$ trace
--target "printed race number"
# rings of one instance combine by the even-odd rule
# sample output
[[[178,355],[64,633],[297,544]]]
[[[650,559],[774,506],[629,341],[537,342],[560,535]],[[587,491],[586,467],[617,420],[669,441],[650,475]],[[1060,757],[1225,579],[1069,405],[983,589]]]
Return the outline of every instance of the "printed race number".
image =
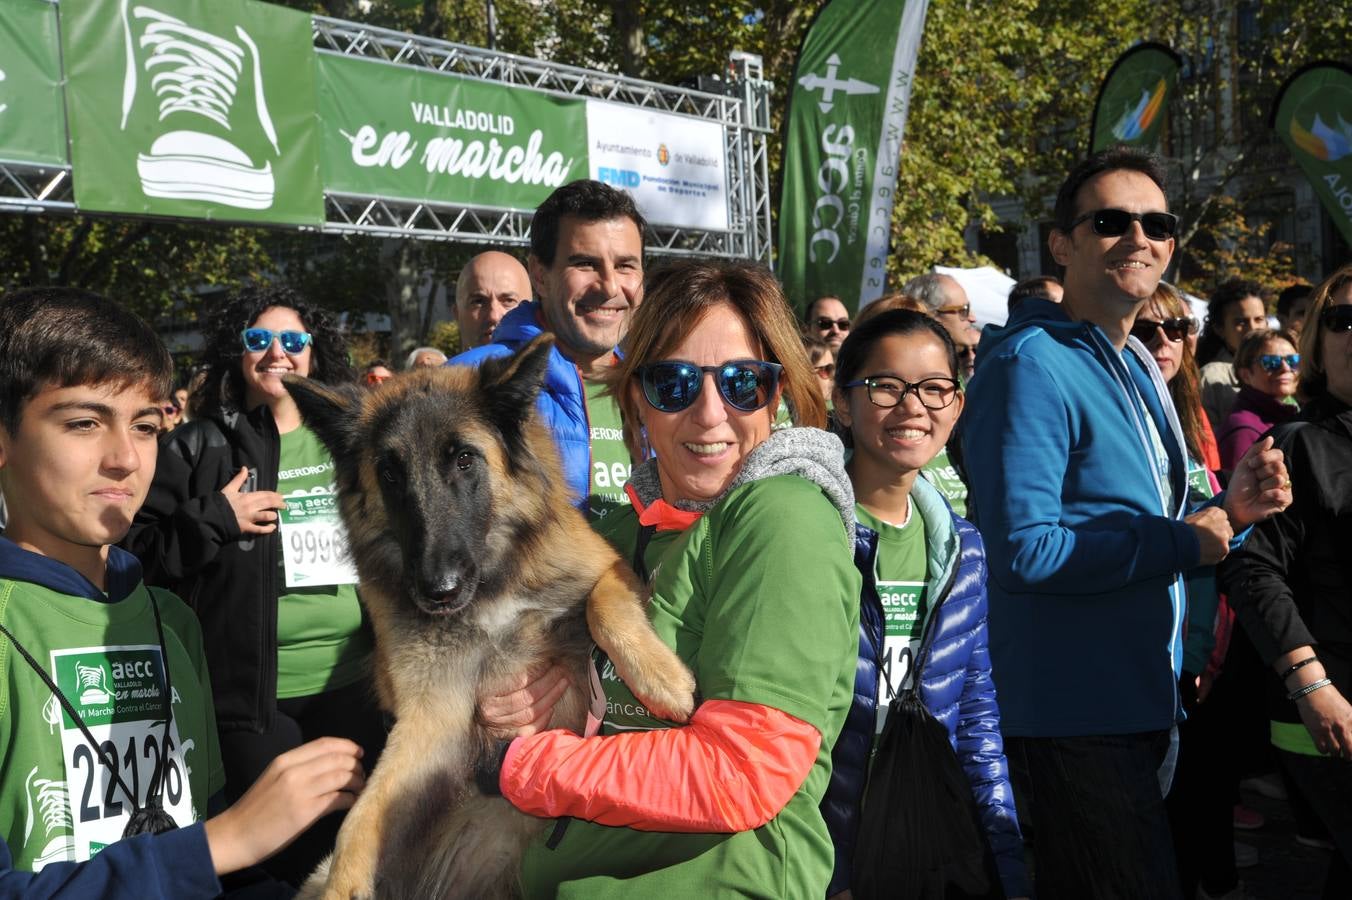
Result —
[[[339,516],[336,497],[328,492],[285,497],[286,507],[281,511],[280,534],[283,544],[283,558],[287,587],[351,584],[359,580],[348,550],[345,531]]]

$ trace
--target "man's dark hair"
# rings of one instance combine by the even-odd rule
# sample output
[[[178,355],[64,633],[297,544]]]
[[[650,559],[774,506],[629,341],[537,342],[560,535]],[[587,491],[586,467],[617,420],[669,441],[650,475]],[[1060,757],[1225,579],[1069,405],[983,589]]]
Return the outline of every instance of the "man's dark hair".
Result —
[[[1078,191],[1088,180],[1102,173],[1123,170],[1139,172],[1150,178],[1167,196],[1165,168],[1160,158],[1155,154],[1133,148],[1118,146],[1095,153],[1078,164],[1069,174],[1058,191],[1054,209],[1054,226],[1057,230],[1068,233],[1077,213],[1076,203]]]
[[[312,337],[311,350],[310,378],[325,384],[338,384],[354,381],[355,375],[348,359],[346,342],[333,317],[328,311],[307,301],[293,289],[280,284],[255,284],[240,289],[215,311],[203,330],[207,342],[204,363],[207,374],[190,401],[191,408],[205,415],[220,410],[245,411],[245,387],[241,367],[242,354],[241,333],[255,322],[264,311],[276,307],[294,310]]]
[[[1034,298],[1051,301],[1052,297],[1049,289],[1049,285],[1060,285],[1060,280],[1054,276],[1046,275],[1039,275],[1016,283],[1011,289],[1007,301],[1007,308],[1010,313],[1024,300]]]
[[[98,294],[70,287],[44,287],[21,290],[0,297],[0,424],[12,435],[18,430],[24,406],[43,389],[107,384],[123,389],[144,386],[153,401],[160,402],[171,396],[174,366],[168,350],[148,323],[120,304]]]
[[[1276,314],[1284,322],[1288,317],[1292,308],[1296,302],[1309,296],[1314,290],[1312,285],[1305,283],[1299,283],[1288,286],[1279,293],[1276,305]]]
[[[839,296],[832,294],[824,294],[815,298],[808,303],[804,311],[804,325],[811,325],[813,320],[817,315],[815,311],[817,304],[825,300],[834,300],[843,303]]]
[[[636,225],[640,238],[640,253],[644,249],[647,224],[630,195],[595,180],[581,179],[567,184],[557,189],[535,210],[530,229],[530,254],[547,267],[553,264],[557,249],[560,222],[563,217],[570,216],[587,223],[627,218]]]

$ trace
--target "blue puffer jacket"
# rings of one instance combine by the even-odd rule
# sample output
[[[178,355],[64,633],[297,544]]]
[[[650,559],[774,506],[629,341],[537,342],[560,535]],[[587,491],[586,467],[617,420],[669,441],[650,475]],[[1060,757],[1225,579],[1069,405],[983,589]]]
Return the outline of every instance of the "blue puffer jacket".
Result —
[[[935,487],[917,477],[910,494],[925,524],[931,605],[919,653],[919,698],[946,730],[971,785],[989,843],[995,855],[1005,893],[1010,897],[1029,896],[1030,890],[1023,859],[1022,842],[1000,729],[1000,717],[987,649],[986,563],[981,538],[973,526],[953,513]],[[848,888],[862,800],[876,728],[880,673],[879,662],[884,643],[883,607],[876,586],[877,533],[857,523],[855,563],[864,577],[860,613],[860,646],[853,703],[833,751],[833,772],[821,808],[836,849],[836,866],[827,896]]]
[[[585,514],[590,485],[590,429],[583,383],[579,369],[561,354],[556,345],[551,351],[542,389],[537,404],[546,424],[553,434],[559,450],[567,484],[577,506]],[[449,360],[447,365],[479,365],[483,360],[512,354],[543,332],[538,303],[529,300],[519,304],[502,319],[494,331],[494,342],[462,353]]]

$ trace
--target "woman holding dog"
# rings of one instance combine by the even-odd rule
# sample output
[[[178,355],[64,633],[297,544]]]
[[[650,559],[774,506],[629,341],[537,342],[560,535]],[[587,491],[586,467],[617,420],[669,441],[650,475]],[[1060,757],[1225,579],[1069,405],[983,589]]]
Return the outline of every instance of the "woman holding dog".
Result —
[[[744,264],[685,263],[655,280],[634,318],[614,385],[637,466],[627,488],[633,506],[608,515],[602,530],[651,585],[653,626],[695,673],[702,702],[684,726],[652,717],[602,658],[595,661],[606,709],[599,736],[584,738],[562,730],[518,736],[505,750],[498,782],[505,797],[520,809],[539,816],[572,818],[526,852],[520,881],[527,897],[742,896],[822,898],[831,874],[834,851],[818,806],[828,782],[831,748],[850,704],[857,647],[859,576],[850,561],[854,505],[837,438],[819,429],[825,419],[823,398],[778,285],[766,269]],[[796,412],[799,428],[770,431],[781,394]]]
[[[355,572],[343,567],[334,541],[342,542],[332,501],[333,460],[304,424],[281,378],[290,373],[334,384],[354,381],[344,342],[330,316],[285,287],[263,286],[244,289],[220,308],[207,329],[206,376],[192,400],[199,415],[165,439],[150,493],[125,543],[142,561],[147,582],[172,588],[186,600],[201,620],[229,798],[237,799],[278,755],[322,734],[350,738],[362,747],[368,773],[383,744],[385,730],[370,687],[371,638],[357,600]],[[331,848],[341,816],[330,816],[265,865],[275,877],[299,884]]]

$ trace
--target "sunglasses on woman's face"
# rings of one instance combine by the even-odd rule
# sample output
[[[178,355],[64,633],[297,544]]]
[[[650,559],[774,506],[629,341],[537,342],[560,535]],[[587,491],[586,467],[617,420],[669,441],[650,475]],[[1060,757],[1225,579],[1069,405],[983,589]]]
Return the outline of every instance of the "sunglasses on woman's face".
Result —
[[[274,331],[266,328],[253,327],[245,329],[241,334],[243,345],[246,351],[257,353],[265,352],[270,348],[274,340],[280,341],[283,351],[289,355],[300,355],[311,342],[311,335],[306,332],[291,330]]]
[[[1322,324],[1329,332],[1342,333],[1352,332],[1352,305],[1343,304],[1327,307],[1321,317]]]
[[[835,363],[827,363],[827,364],[813,366],[818,377],[823,380],[828,380],[835,376]]]
[[[1257,362],[1266,372],[1275,374],[1281,370],[1283,363],[1292,371],[1297,371],[1300,365],[1301,357],[1299,353],[1287,354],[1289,355],[1265,354],[1259,356]]]
[[[1071,221],[1069,231],[1088,220],[1095,234],[1107,237],[1118,237],[1123,235],[1130,229],[1132,221],[1139,221],[1146,237],[1152,240],[1161,241],[1174,237],[1177,229],[1178,217],[1170,213],[1158,212],[1134,213],[1119,209],[1111,208],[1090,211]]]
[[[1154,338],[1157,329],[1162,330],[1166,338],[1172,342],[1178,342],[1196,331],[1196,322],[1189,317],[1176,317],[1158,321],[1142,318],[1137,318],[1131,329],[1131,335],[1148,344]]]
[[[703,388],[705,373],[711,373],[717,390],[727,404],[743,412],[755,411],[765,407],[775,393],[782,368],[779,364],[757,360],[732,360],[717,366],[701,366],[682,360],[664,360],[640,367],[638,372],[645,399],[654,409],[666,413],[674,413],[686,409],[694,403]]]

